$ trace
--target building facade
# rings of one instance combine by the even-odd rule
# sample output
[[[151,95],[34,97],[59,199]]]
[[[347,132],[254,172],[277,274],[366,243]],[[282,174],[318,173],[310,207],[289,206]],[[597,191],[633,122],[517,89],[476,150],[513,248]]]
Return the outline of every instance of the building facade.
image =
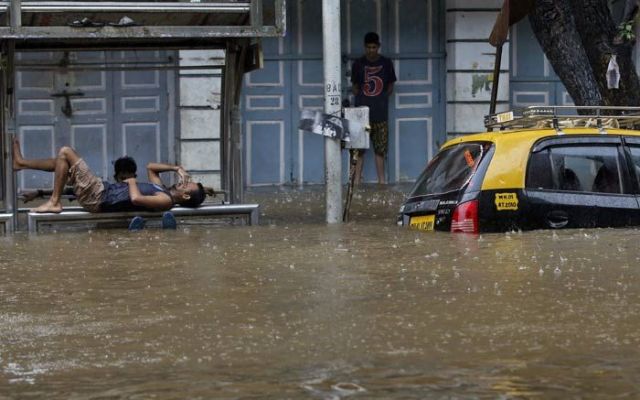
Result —
[[[342,21],[343,99],[351,99],[350,67],[353,60],[363,54],[363,35],[369,31],[379,32],[382,44],[381,53],[393,60],[398,78],[390,103],[389,118],[389,151],[387,161],[387,177],[390,182],[409,182],[415,179],[426,163],[449,137],[481,131],[484,114],[488,114],[496,50],[487,41],[503,0],[344,0],[341,4]],[[288,33],[285,38],[265,41],[265,68],[246,77],[242,104],[245,145],[245,175],[248,186],[283,184],[315,184],[324,182],[324,138],[295,128],[302,108],[321,110],[323,106],[322,43],[322,27],[317,23],[321,10],[321,1],[291,0],[288,5]],[[498,109],[509,108],[510,90],[509,79],[510,47],[506,44],[500,76]],[[376,178],[372,150],[365,154],[364,182],[375,182]],[[346,151],[343,155],[343,173],[346,180],[348,157]]]
[[[366,32],[375,31],[380,34],[382,45],[381,52],[393,60],[397,77],[394,94],[390,100],[389,119],[390,133],[387,174],[391,182],[412,180],[420,172],[425,162],[445,139],[445,62],[444,9],[441,1],[421,0],[346,0],[341,3],[342,98],[347,101],[350,97],[350,69],[352,61],[363,54],[363,38]],[[324,152],[323,137],[297,130],[297,123],[302,109],[322,110],[324,102],[323,93],[322,29],[320,22],[322,1],[292,0],[288,2],[288,35],[280,40],[264,40],[265,68],[246,77],[242,106],[245,146],[245,175],[247,185],[294,184],[324,183]],[[365,155],[365,180],[371,180],[375,175],[372,150]],[[346,178],[347,155],[344,151],[343,160]]]
[[[24,53],[19,56],[22,65],[39,64],[51,65],[51,70],[20,68],[17,75],[17,133],[22,140],[26,157],[51,157],[59,145],[70,144],[78,148],[92,168],[108,180],[114,159],[124,154],[134,155],[142,168],[150,160],[182,163],[200,180],[216,188],[221,188],[222,152],[220,135],[221,77],[224,52],[220,50],[185,50],[181,51]],[[487,41],[503,0],[341,0],[342,99],[350,100],[350,63],[363,53],[363,35],[370,30],[380,33],[383,54],[393,60],[398,80],[390,103],[389,118],[390,135],[387,172],[389,182],[412,182],[432,155],[449,138],[483,130],[483,116],[488,113],[496,50]],[[321,0],[287,0],[287,36],[263,40],[264,68],[246,75],[241,100],[241,115],[244,159],[243,167],[246,186],[324,184],[324,137],[297,130],[301,109],[323,109],[323,82]],[[571,99],[546,60],[525,18],[511,29],[509,40],[504,46],[498,92],[498,110],[528,105],[571,104]],[[51,175],[24,171],[18,175],[19,189],[51,187]],[[372,150],[365,157],[364,182],[376,181]],[[346,150],[342,156],[344,178],[346,182],[348,156]],[[145,69],[136,67],[150,62],[167,68]]]

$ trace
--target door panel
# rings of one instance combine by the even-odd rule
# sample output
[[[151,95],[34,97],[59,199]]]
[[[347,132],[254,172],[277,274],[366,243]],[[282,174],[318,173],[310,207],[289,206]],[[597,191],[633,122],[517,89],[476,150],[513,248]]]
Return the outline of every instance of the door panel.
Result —
[[[56,100],[59,104],[56,131],[56,147],[69,145],[76,149],[95,173],[106,180],[109,174],[109,168],[107,160],[110,151],[109,146],[108,133],[112,125],[109,117],[111,111],[108,105],[108,72],[99,70],[81,71],[71,71],[67,73],[63,70],[55,74],[56,80],[56,91],[52,95],[57,95]],[[106,54],[102,52],[72,52],[67,54],[59,53],[62,60],[70,64],[106,65]],[[66,97],[59,97],[60,93],[69,93],[68,102]]]
[[[262,41],[265,60],[264,67],[245,76],[241,107],[243,120],[244,144],[245,181],[248,186],[267,184],[282,184],[290,181],[291,171],[284,167],[292,165],[292,141],[293,121],[291,117],[291,98],[290,94],[291,68],[292,61],[286,59],[282,56],[289,51],[290,39],[286,37]]]
[[[142,179],[146,175],[144,167],[150,162],[156,162],[160,157],[162,139],[160,133],[160,123],[152,121],[150,122],[129,122],[121,124],[122,134],[121,142],[117,144],[122,147],[122,154],[130,155],[136,160]]]
[[[86,161],[89,167],[95,172],[99,173],[104,178],[108,177],[108,171],[106,167],[107,164],[105,151],[107,139],[107,132],[104,124],[93,125],[87,124],[86,125],[74,124],[71,128],[71,138],[70,142],[72,146]]]
[[[18,128],[17,134],[22,145],[22,152],[24,157],[32,159],[43,159],[51,157],[55,150],[55,128],[53,124],[50,125],[43,124],[39,125],[23,125]],[[17,175],[17,183],[19,188],[48,188],[53,186],[53,174],[47,172],[31,170],[22,170]]]
[[[442,3],[434,0],[342,0],[341,5],[342,33],[342,99],[350,98],[350,69],[352,61],[363,54],[363,38],[366,32],[374,30],[381,34],[382,52],[393,60],[398,78],[394,96],[390,99],[389,118],[390,137],[387,170],[390,181],[410,181],[416,178],[434,151],[444,140],[444,110],[440,94],[441,82],[444,78],[444,42],[442,22]],[[294,0],[287,3],[289,18],[289,34],[283,39],[264,39],[265,68],[251,73],[246,79],[242,102],[246,143],[245,160],[247,185],[294,183],[323,183],[325,170],[324,159],[324,137],[312,133],[297,131],[301,109],[324,110],[323,90],[322,25],[318,23],[322,15],[322,1]],[[256,148],[267,149],[264,140],[277,140],[278,136],[284,138],[284,154],[273,153],[262,162],[255,157]],[[256,129],[272,129],[267,125],[253,124],[259,121],[281,121],[284,132],[275,136],[256,135]],[[364,176],[366,181],[376,181],[373,150],[365,154]],[[257,99],[273,96],[283,99],[283,107],[270,106],[256,107]],[[275,167],[269,157],[278,157],[283,164],[284,174],[278,171],[264,172]],[[346,151],[342,153],[343,178],[346,182],[348,172],[348,156]]]
[[[268,184],[274,181],[281,182],[284,178],[284,163],[282,162],[284,149],[284,135],[282,122],[276,121],[254,121],[248,126],[247,139],[251,144],[260,143],[260,147],[252,146],[247,150],[248,166],[259,165],[264,167],[256,171],[252,178],[252,183],[257,185],[262,184]]]
[[[388,40],[396,56],[395,64],[398,81],[395,86],[395,95],[391,98],[390,113],[390,122],[396,121],[390,131],[390,144],[388,160],[389,166],[388,170],[392,181],[403,182],[415,180],[437,149],[445,140],[445,133],[440,120],[433,118],[437,115],[445,115],[441,112],[440,89],[440,82],[444,75],[440,68],[442,59],[421,56],[439,51],[440,41],[439,28],[437,21],[438,10],[435,1],[413,0],[400,0],[387,3],[390,32]]]
[[[75,148],[95,173],[106,180],[112,180],[114,160],[126,153],[137,160],[140,177],[145,177],[144,167],[148,161],[170,161],[173,143],[168,128],[170,119],[167,84],[168,74],[165,70],[122,70],[124,63],[140,65],[144,62],[157,62],[172,63],[168,52],[153,51],[133,52],[47,52],[18,54],[19,62],[39,65],[39,70],[30,70],[26,65],[18,70],[16,98],[18,106],[17,123],[25,158],[47,158],[54,157],[59,146],[69,145]],[[18,175],[19,189],[46,188],[52,186],[52,173],[21,171]]]
[[[640,139],[636,138],[624,138],[625,142],[627,146],[627,155],[629,160],[628,165],[630,170],[629,175],[630,186],[635,194],[635,199],[638,204],[638,208],[640,209]]]
[[[147,163],[162,160],[166,161],[170,160],[169,147],[173,147],[174,133],[168,130],[168,116],[169,107],[167,91],[167,73],[163,70],[122,70],[113,72],[113,113],[115,124],[113,135],[112,152],[122,155],[128,155],[134,157],[138,163],[139,175],[146,176],[144,169]],[[136,61],[141,63],[153,61],[162,61],[166,62],[169,58],[169,53],[162,51],[144,51],[128,52],[121,51],[109,53],[110,62]]]
[[[56,98],[49,96],[55,91],[56,79],[55,74],[51,71],[31,70],[33,71],[18,71],[16,75],[16,105],[18,126],[16,133],[21,142],[23,157],[39,159],[52,157],[56,148],[55,135],[60,105]],[[51,187],[53,181],[51,173],[36,171],[20,171],[17,176],[18,187],[26,188]],[[17,55],[17,59],[23,62],[55,62],[56,53],[48,52],[46,53],[22,53]]]
[[[607,136],[608,143],[594,143],[596,139],[589,143],[568,143],[568,138],[564,144],[562,139],[555,141],[553,145],[533,153],[529,161],[526,194],[528,211],[526,216],[528,227],[557,228],[614,227],[640,224],[640,211],[634,190],[630,182],[628,169],[619,138]]]
[[[525,191],[527,202],[527,212],[524,214],[526,219],[523,224],[525,227],[535,229],[540,228],[545,229],[556,228],[588,228],[597,227],[599,219],[595,211],[597,206],[598,196],[588,194],[568,193],[563,193],[530,189]]]

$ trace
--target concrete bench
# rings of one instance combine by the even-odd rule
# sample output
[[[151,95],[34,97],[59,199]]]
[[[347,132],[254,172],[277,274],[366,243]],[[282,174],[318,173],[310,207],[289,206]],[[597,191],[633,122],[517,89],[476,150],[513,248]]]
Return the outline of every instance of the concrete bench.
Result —
[[[40,225],[52,225],[60,223],[95,222],[103,222],[126,221],[136,216],[140,216],[146,219],[160,219],[162,216],[162,212],[152,212],[148,211],[140,212],[122,212],[100,213],[92,213],[80,210],[78,206],[70,209],[66,208],[60,213],[28,213],[28,232],[33,233],[38,232]],[[259,222],[259,204],[225,204],[221,205],[205,205],[197,208],[175,207],[170,210],[177,218],[182,217],[226,217],[239,216],[246,217],[248,225],[257,225]]]

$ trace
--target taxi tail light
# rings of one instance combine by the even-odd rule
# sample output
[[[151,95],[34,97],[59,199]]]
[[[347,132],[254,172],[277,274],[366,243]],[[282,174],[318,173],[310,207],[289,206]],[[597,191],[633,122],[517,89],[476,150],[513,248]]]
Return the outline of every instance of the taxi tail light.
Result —
[[[478,200],[472,200],[458,205],[455,209],[453,213],[451,225],[451,232],[475,233],[479,233],[478,212]]]

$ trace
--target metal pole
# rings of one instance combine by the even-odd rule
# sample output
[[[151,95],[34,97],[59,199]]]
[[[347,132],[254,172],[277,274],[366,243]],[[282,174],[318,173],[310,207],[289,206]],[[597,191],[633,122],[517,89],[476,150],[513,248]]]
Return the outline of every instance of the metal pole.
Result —
[[[286,30],[286,2],[283,0],[275,0],[275,22],[276,30],[284,35]]]
[[[18,226],[18,218],[16,182],[16,175],[13,169],[12,144],[12,138],[16,133],[16,122],[14,98],[14,93],[15,71],[13,67],[15,49],[13,41],[9,41],[4,48],[6,52],[2,56],[6,64],[6,69],[3,73],[4,81],[2,86],[3,106],[4,127],[3,136],[4,165],[5,169],[4,204],[6,213],[13,213],[10,230],[15,230]]]
[[[496,46],[496,53],[494,66],[492,88],[491,92],[490,107],[489,114],[493,114],[496,110],[497,98],[499,82],[501,62],[503,47],[502,43]]]
[[[16,175],[13,170],[12,143],[12,137],[17,134],[17,116],[15,110],[15,41],[8,41],[7,45],[5,80],[5,84],[4,89],[6,92],[2,94],[6,100],[4,113],[6,129],[4,133],[5,167],[6,168],[5,175],[6,179],[5,186],[5,206],[6,212],[13,212],[10,230],[16,230],[18,226],[17,190]],[[21,27],[21,0],[12,0],[10,6],[10,24],[11,28],[17,28]]]
[[[21,26],[22,25],[21,20],[21,0],[11,0],[10,9],[10,25],[12,28],[16,28]]]
[[[325,98],[325,110],[326,114],[340,115],[341,109],[341,54],[340,19],[340,0],[323,0],[323,39]],[[325,137],[326,210],[326,221],[330,224],[340,223],[342,219],[342,186],[341,182],[342,168],[340,139]]]
[[[262,0],[251,0],[250,11],[250,20],[251,26],[255,28],[263,25],[263,9]]]

